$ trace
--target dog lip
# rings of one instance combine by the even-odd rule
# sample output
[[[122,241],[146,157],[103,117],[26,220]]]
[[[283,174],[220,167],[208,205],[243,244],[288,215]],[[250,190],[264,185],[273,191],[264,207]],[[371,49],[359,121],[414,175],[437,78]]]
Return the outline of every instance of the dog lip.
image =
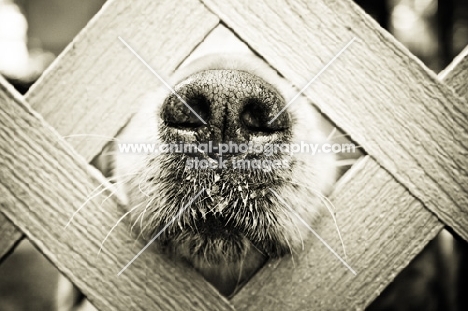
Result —
[[[222,228],[228,228],[232,226],[229,220],[224,217],[220,215],[216,215],[212,213],[206,214],[203,218],[198,221],[201,225],[209,227]]]
[[[213,237],[223,237],[227,238],[240,234],[240,230],[233,223],[231,219],[231,221],[227,218],[220,215],[215,215],[212,213],[206,215],[202,218],[200,218],[196,221],[196,225],[198,233],[208,236]]]

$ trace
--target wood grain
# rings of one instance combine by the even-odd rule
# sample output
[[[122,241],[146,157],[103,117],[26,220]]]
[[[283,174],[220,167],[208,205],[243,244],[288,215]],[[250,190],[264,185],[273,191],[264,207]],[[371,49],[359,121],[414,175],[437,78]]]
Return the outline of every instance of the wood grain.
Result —
[[[90,199],[68,227],[64,227],[72,215],[99,185],[107,185],[107,182],[97,170],[88,165],[86,160],[77,154],[69,144],[19,97],[12,94],[1,79],[0,84],[0,165],[0,210],[31,239],[57,267],[79,287],[100,310],[233,310],[228,302],[222,297],[195,272],[187,267],[175,264],[150,250],[145,251],[120,277],[116,275],[145,245],[134,239],[125,225],[117,226],[106,243],[102,253],[98,255],[100,245],[107,233],[124,212],[110,189]]]
[[[250,46],[261,55],[286,78],[302,89],[351,38],[358,38],[304,93],[328,116],[406,187],[442,220],[464,238],[468,240],[468,198],[467,194],[468,184],[468,143],[468,128],[466,102],[455,96],[451,89],[438,81],[437,77],[390,35],[383,30],[368,16],[350,0],[338,1],[317,0],[313,1],[222,1],[202,0],[214,12]]]

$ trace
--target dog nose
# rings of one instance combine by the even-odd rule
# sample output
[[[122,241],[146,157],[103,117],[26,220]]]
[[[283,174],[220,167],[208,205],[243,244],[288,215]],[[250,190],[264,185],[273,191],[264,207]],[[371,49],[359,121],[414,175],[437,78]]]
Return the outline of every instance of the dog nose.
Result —
[[[167,126],[178,128],[192,128],[192,129],[200,127],[206,124],[206,120],[209,115],[210,108],[208,99],[200,92],[191,92],[196,90],[179,89],[177,93],[173,94],[166,99],[162,111],[162,118]]]
[[[198,137],[218,142],[236,141],[234,142],[244,141],[253,135],[269,135],[274,133],[287,131],[291,126],[291,119],[289,113],[284,109],[286,105],[284,98],[275,87],[257,76],[244,71],[228,70],[207,70],[195,74],[178,84],[175,88],[177,95],[173,94],[168,97],[163,105],[162,112],[162,118],[167,126],[192,130],[198,133]]]

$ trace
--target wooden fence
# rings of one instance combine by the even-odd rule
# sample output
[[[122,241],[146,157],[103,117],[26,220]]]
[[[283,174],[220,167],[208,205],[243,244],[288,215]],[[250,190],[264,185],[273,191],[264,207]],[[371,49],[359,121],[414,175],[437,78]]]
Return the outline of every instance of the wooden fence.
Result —
[[[110,0],[33,87],[23,99],[4,80],[0,80],[0,255],[5,255],[24,234],[102,310],[339,310],[364,309],[446,224],[463,238],[468,240],[468,129],[466,99],[468,95],[468,49],[438,78],[351,1],[304,0],[300,1],[234,1],[188,0],[178,1]],[[124,38],[155,68],[162,72],[173,71],[209,33],[221,23],[225,24],[281,74],[298,86],[303,86],[353,37],[358,38],[326,72],[304,92],[334,122],[351,136],[369,154],[351,168],[336,186],[331,198],[337,209],[337,217],[348,252],[347,262],[358,272],[354,276],[318,240],[310,237],[303,252],[291,259],[272,260],[231,300],[222,297],[196,273],[151,252],[145,252],[118,278],[117,273],[144,245],[134,241],[125,226],[118,226],[108,240],[102,254],[97,255],[102,240],[123,212],[116,197],[105,200],[111,192],[101,193],[87,203],[68,228],[64,228],[71,215],[85,202],[91,191],[107,181],[87,163],[102,150],[105,140],[86,137],[66,142],[63,137],[78,134],[114,136],[136,109],[137,98],[147,90],[159,87],[159,82],[125,47],[116,37]],[[336,250],[340,248],[331,218],[324,218],[317,230]]]

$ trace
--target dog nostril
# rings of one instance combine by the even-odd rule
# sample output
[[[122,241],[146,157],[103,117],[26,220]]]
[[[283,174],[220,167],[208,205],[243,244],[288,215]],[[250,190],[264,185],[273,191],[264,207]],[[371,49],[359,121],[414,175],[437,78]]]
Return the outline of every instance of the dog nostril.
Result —
[[[269,98],[262,100],[255,98],[248,98],[240,117],[242,124],[248,129],[252,131],[269,133],[286,130],[290,127],[290,119],[287,110],[280,113],[281,109],[284,105],[283,101],[278,98]]]
[[[184,92],[179,92],[179,96],[185,101],[185,103],[175,94],[170,95],[165,101],[163,105],[161,116],[164,122],[170,127],[185,128],[197,128],[203,126],[207,120],[210,113],[210,107],[209,100],[202,94],[194,92],[189,92],[192,90],[188,90]]]

